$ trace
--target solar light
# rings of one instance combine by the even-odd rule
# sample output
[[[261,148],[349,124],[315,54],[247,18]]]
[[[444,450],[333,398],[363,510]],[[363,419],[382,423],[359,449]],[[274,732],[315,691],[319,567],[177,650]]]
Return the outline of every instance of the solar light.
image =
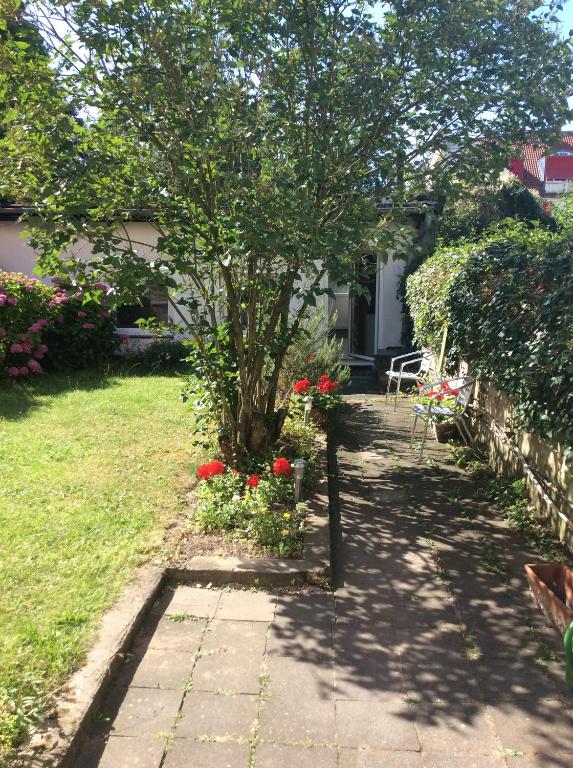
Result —
[[[300,500],[302,488],[302,484],[306,467],[306,461],[303,459],[295,459],[292,465],[294,472],[294,489],[295,503],[298,503]]]
[[[313,405],[313,399],[311,395],[308,395],[303,398],[304,406],[304,425],[308,427],[310,420],[310,415]]]

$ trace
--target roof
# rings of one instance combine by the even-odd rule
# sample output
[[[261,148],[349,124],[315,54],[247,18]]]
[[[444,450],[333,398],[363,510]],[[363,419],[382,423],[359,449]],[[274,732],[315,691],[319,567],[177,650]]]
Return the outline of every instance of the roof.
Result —
[[[561,150],[565,150],[573,152],[573,133],[563,133],[560,139],[552,146],[537,146],[531,143],[523,144],[516,147],[516,152],[510,164],[511,170],[523,181],[524,185],[531,189],[535,190],[542,195],[544,194],[544,184],[545,178],[542,177],[538,162],[543,157],[552,155]],[[523,159],[523,167],[521,175],[513,165],[515,159]]]

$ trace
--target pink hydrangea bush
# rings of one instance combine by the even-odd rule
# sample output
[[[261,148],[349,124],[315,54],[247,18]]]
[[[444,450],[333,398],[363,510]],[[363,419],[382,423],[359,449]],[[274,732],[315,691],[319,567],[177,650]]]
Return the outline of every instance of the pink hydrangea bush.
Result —
[[[45,367],[55,369],[69,370],[98,364],[110,358],[120,342],[116,339],[112,312],[115,294],[102,282],[92,286],[74,286],[57,278],[50,286],[36,279],[19,274],[0,272],[0,376],[16,379],[42,374]]]
[[[0,271],[0,375],[15,379],[40,374],[44,371],[41,362],[48,348],[43,342],[43,335],[52,320],[48,305],[52,297],[53,289],[36,279],[27,277],[21,274],[4,272]]]

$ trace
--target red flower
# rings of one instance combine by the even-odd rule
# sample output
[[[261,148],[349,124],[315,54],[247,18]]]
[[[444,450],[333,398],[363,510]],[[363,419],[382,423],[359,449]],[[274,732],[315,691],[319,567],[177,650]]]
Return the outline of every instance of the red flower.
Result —
[[[218,460],[206,463],[199,466],[196,473],[198,478],[205,480],[208,480],[217,475],[225,474],[225,464]]]
[[[249,488],[256,488],[259,484],[261,479],[260,477],[256,475],[251,475],[253,476],[249,476],[247,480],[247,484]]]
[[[322,376],[317,385],[320,393],[323,394],[328,394],[335,390],[338,385],[337,382],[334,382],[328,379],[328,377],[324,378]]]
[[[294,386],[294,390],[295,394],[303,394],[309,391],[311,384],[308,379],[302,379],[295,382]]]
[[[288,460],[284,456],[276,459],[273,465],[273,471],[274,475],[278,477],[282,476],[285,477],[289,477],[292,473],[292,469]]]
[[[329,376],[328,374],[324,374],[319,377],[318,383],[329,380]]]

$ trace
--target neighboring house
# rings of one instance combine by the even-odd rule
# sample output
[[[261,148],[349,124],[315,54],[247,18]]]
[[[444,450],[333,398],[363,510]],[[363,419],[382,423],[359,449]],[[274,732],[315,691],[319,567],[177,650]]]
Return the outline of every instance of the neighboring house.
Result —
[[[345,286],[337,286],[329,282],[336,298],[326,298],[329,312],[337,315],[335,333],[343,342],[343,348],[346,355],[365,357],[373,361],[376,357],[389,355],[401,345],[402,320],[402,306],[396,294],[405,263],[403,259],[370,255],[369,259],[376,268],[364,286],[368,290],[369,298],[364,296],[354,297]],[[25,225],[20,219],[27,209],[16,206],[0,207],[0,270],[19,272],[32,276],[36,265],[36,254],[24,235]],[[141,305],[120,308],[117,313],[118,332],[130,337],[129,348],[136,348],[153,337],[137,327],[135,321],[143,316],[156,317],[163,321],[178,320],[168,303],[166,291],[152,289],[141,300]],[[428,233],[432,206],[425,203],[426,210],[422,212],[416,204],[399,209],[407,214],[407,220],[412,228],[412,243],[420,243]],[[153,257],[157,233],[149,221],[133,219],[126,225],[131,240],[151,245],[141,248],[142,253],[148,252],[149,258]],[[89,252],[89,244],[74,247],[74,255],[78,256],[83,251]],[[393,207],[381,205],[381,215],[391,215]]]
[[[522,144],[517,149],[516,156],[509,161],[509,170],[522,181],[525,186],[537,192],[544,198],[551,198],[563,193],[573,191],[573,132],[564,132],[557,143],[552,147],[538,147],[532,144]]]

